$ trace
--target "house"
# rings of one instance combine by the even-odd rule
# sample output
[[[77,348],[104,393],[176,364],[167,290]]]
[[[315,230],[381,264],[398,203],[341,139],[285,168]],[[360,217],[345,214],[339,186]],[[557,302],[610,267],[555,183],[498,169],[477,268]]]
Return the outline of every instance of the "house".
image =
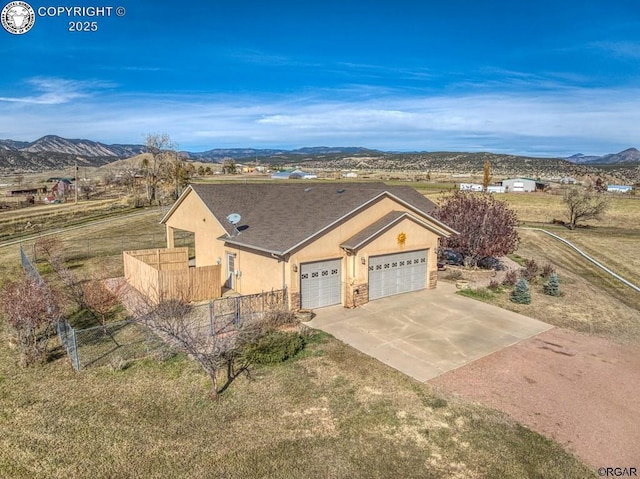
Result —
[[[505,189],[506,192],[526,192],[543,191],[547,187],[546,183],[536,180],[528,178],[515,178],[511,179],[506,179],[501,182],[501,184]]]
[[[436,250],[439,238],[456,234],[454,230],[430,215],[436,205],[409,186],[388,186],[383,183],[315,183],[310,186],[297,183],[272,183],[268,184],[194,184],[189,186],[160,222],[166,226],[168,248],[174,248],[174,231],[179,230],[193,231],[195,238],[195,266],[220,265],[224,285],[243,295],[287,287],[291,309],[316,308],[339,304],[351,308],[371,300],[404,292],[436,287],[437,278],[437,261]]]
[[[483,192],[483,185],[481,184],[467,183],[460,183],[459,188],[460,191]]]
[[[623,193],[627,193],[632,191],[634,187],[627,185],[608,185],[607,188],[607,192]]]
[[[56,182],[51,189],[52,194],[58,197],[63,197],[67,194],[75,190],[75,187],[71,180],[66,178],[63,178],[56,181]]]
[[[272,179],[316,179],[318,176],[312,173],[308,173],[298,169],[293,170],[289,170],[281,171],[277,172],[272,175]]]
[[[487,186],[487,193],[505,193],[505,187],[503,186],[502,186],[491,185]]]
[[[43,186],[36,187],[24,187],[10,190],[7,194],[7,196],[15,197],[18,196],[34,196],[44,194],[47,192],[47,188]]]

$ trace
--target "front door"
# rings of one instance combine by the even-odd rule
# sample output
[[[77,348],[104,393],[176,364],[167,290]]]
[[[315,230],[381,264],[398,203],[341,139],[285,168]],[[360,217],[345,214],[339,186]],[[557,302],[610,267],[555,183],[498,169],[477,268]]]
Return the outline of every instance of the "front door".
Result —
[[[226,268],[227,277],[224,287],[231,289],[235,289],[235,254],[227,253],[227,270]]]

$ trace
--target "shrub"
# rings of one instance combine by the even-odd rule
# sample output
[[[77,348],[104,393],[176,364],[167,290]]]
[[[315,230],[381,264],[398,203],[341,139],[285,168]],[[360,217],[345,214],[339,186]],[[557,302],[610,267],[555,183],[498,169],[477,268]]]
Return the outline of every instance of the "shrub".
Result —
[[[60,317],[60,311],[58,295],[54,292],[43,282],[22,274],[18,279],[7,282],[0,293],[0,310],[10,328],[10,332],[21,353],[21,364],[27,366],[43,362],[47,357],[48,338],[53,334],[53,327]]]
[[[517,283],[514,289],[511,294],[510,300],[515,303],[520,304],[531,304],[531,297],[529,287],[527,280],[523,276]]]
[[[552,296],[560,296],[560,288],[559,281],[558,277],[556,273],[552,273],[548,282],[544,284],[543,289],[545,294]]]
[[[305,341],[303,336],[298,333],[273,330],[266,333],[253,342],[249,343],[244,349],[244,358],[251,363],[258,364],[277,364],[295,356],[300,351],[305,347]]]
[[[497,281],[495,280],[491,280],[487,288],[488,289],[495,292],[496,291],[497,291],[501,288],[501,284]]]
[[[526,260],[525,268],[522,272],[522,277],[529,282],[535,281],[539,271],[539,268],[537,263],[534,259]]]
[[[555,266],[549,263],[548,263],[543,266],[542,270],[541,275],[544,278],[549,278],[551,275],[556,273],[556,271]]]
[[[507,286],[514,286],[517,282],[517,274],[515,270],[510,270],[506,273],[505,277],[502,282],[502,285]]]

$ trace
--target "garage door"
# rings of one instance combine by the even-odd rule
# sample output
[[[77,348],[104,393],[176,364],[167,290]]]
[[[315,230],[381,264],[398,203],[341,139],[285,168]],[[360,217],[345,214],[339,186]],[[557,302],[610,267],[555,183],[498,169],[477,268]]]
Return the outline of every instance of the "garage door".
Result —
[[[388,255],[369,257],[369,299],[371,300],[397,294],[426,288],[427,270],[427,250],[419,250]]]
[[[301,307],[305,309],[312,309],[341,303],[341,259],[310,263],[305,263],[301,264],[301,282],[300,286],[301,296]]]

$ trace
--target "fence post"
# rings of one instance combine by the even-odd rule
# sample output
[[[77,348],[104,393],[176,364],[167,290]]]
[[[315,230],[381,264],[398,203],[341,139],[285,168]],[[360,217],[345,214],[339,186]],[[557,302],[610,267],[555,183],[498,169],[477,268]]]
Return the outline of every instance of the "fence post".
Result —
[[[209,301],[209,316],[210,324],[209,323],[210,330],[210,335],[213,336],[215,332],[214,325],[214,303],[213,301]]]
[[[240,302],[241,298],[239,295],[236,299],[236,305],[235,324],[237,328],[240,322],[240,316],[241,310],[240,312],[241,307]]]
[[[80,363],[77,345],[75,329],[74,328],[69,326],[69,327],[71,331],[71,335],[73,351],[73,356],[72,360],[74,367],[75,370],[78,371],[80,370]]]

